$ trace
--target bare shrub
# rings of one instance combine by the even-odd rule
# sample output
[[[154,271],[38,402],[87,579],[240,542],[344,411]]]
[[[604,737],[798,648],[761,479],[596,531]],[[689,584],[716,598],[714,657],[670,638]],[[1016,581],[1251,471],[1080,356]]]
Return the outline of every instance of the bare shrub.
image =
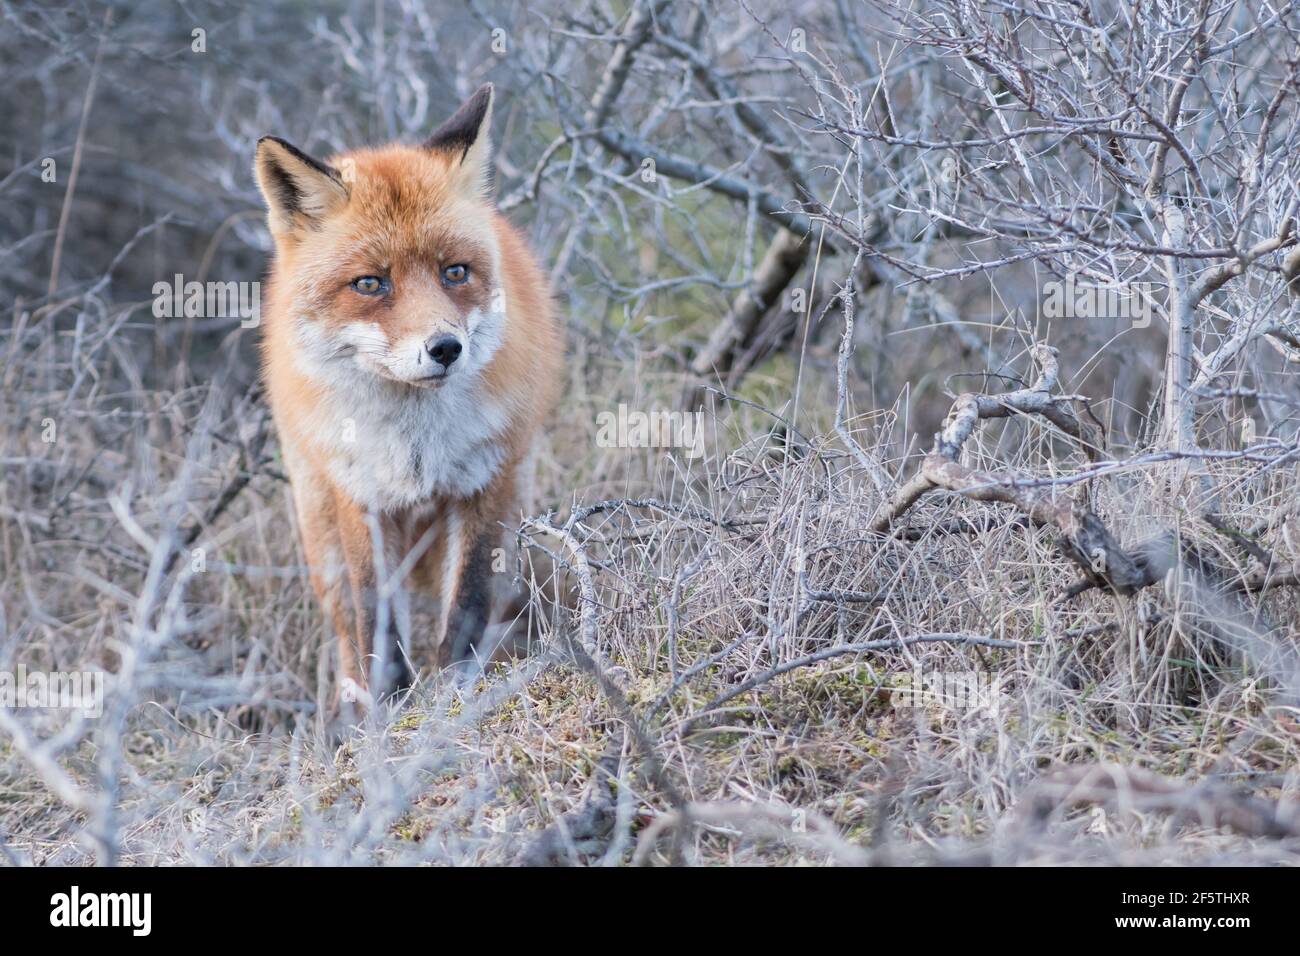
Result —
[[[0,850],[7,862],[605,864],[814,861],[827,863],[1296,862],[1300,585],[1296,415],[1297,12],[1293,4],[1055,2],[794,3],[472,4],[467,18],[421,2],[336,2],[309,14],[296,6],[3,4],[7,167],[0,175],[6,322],[0,342],[0,671],[107,671],[103,715],[0,708]],[[318,154],[367,141],[422,138],[437,116],[486,78],[498,84],[498,204],[529,230],[570,320],[569,380],[510,569],[544,635],[528,655],[459,688],[426,671],[402,706],[373,714],[341,745],[326,737],[320,716],[332,669],[322,616],[304,583],[278,447],[256,384],[255,331],[235,315],[154,316],[157,281],[257,281],[269,246],[249,168],[257,136],[279,132]],[[701,411],[701,451],[597,441],[599,415]]]

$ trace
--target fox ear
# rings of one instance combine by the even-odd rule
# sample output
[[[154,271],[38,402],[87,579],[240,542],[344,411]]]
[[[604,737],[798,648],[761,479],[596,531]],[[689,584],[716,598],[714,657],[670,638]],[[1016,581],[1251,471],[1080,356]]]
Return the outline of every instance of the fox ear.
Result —
[[[438,127],[423,145],[431,151],[448,153],[461,172],[461,183],[467,190],[486,194],[490,176],[490,128],[494,89],[490,82],[480,87],[457,111],[454,115]]]
[[[347,203],[349,193],[341,175],[336,169],[311,157],[284,140],[267,136],[258,141],[255,165],[256,177],[269,209],[269,224],[273,234],[290,233],[301,224],[312,226],[325,216]]]

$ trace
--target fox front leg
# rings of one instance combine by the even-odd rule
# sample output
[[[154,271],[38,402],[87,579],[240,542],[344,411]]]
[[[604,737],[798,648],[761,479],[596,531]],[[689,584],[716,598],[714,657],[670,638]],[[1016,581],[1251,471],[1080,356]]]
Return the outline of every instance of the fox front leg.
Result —
[[[448,604],[440,653],[440,662],[444,667],[476,663],[481,665],[480,656],[492,649],[481,647],[482,639],[491,618],[492,590],[492,552],[497,536],[491,528],[482,528],[466,544],[452,593],[447,596]]]
[[[376,702],[410,685],[413,676],[402,648],[399,620],[402,611],[401,598],[379,580],[371,520],[377,521],[378,539],[383,549],[383,568],[392,569],[400,556],[395,547],[400,538],[390,523],[369,516],[358,508],[340,508],[339,530],[348,571],[349,627],[339,632],[343,698],[363,692]]]

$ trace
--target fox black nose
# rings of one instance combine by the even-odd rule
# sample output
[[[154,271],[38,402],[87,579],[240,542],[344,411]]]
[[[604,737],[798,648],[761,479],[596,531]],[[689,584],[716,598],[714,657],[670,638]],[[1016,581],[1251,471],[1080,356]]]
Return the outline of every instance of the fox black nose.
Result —
[[[433,360],[448,368],[455,362],[462,352],[462,345],[459,339],[453,335],[431,337],[425,344],[426,350]]]

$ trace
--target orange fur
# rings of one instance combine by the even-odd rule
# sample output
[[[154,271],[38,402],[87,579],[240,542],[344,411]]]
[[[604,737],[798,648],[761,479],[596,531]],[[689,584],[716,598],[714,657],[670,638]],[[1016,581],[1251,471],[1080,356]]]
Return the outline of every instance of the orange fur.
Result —
[[[320,163],[275,139],[260,142],[256,167],[276,245],[264,316],[264,376],[294,496],[300,535],[312,582],[338,637],[340,685],[378,697],[403,676],[399,666],[377,673],[375,636],[395,648],[412,593],[441,602],[436,658],[443,664],[485,652],[477,643],[490,615],[490,553],[501,541],[501,524],[518,522],[520,471],[558,392],[564,341],[544,275],[522,237],[499,214],[486,194],[491,90],[485,87],[424,145],[356,150]],[[463,344],[461,356],[445,367],[431,358],[438,338]],[[368,276],[383,277],[388,292],[365,295],[352,283]],[[457,285],[447,279],[463,263],[469,278]],[[393,574],[405,560],[410,572],[396,588]],[[394,622],[385,630],[381,610]]]

